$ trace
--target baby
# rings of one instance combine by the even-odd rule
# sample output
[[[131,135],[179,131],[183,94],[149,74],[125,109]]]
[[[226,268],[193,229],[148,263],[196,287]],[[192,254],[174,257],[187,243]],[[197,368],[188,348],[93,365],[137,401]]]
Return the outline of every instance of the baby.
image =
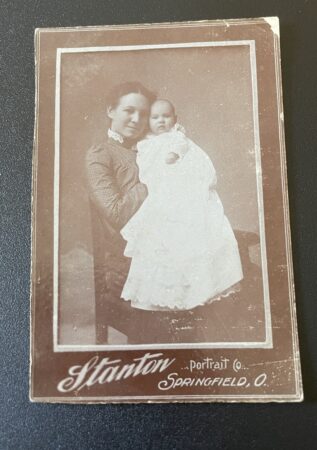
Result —
[[[167,100],[157,100],[152,104],[149,121],[150,131],[146,138],[137,144],[137,162],[139,169],[139,179],[148,187],[148,195],[141,207],[122,229],[121,234],[127,242],[124,255],[132,259],[128,276],[121,295],[124,300],[131,301],[131,307],[149,310],[188,310],[215,300],[234,287],[243,277],[238,247],[230,224],[224,213],[221,201],[215,189],[216,183],[216,172],[210,159],[205,152],[185,135],[185,131],[178,124],[174,106]]]
[[[148,135],[149,138],[154,135],[158,136],[171,130],[176,131],[184,132],[184,129],[177,122],[177,117],[174,106],[169,100],[163,99],[158,99],[152,104],[151,109],[149,122],[149,126],[151,131]],[[175,148],[174,146],[173,151],[169,151],[166,156],[165,161],[168,164],[173,164],[176,162],[187,152],[188,148],[186,141],[179,140],[176,142],[174,142]]]

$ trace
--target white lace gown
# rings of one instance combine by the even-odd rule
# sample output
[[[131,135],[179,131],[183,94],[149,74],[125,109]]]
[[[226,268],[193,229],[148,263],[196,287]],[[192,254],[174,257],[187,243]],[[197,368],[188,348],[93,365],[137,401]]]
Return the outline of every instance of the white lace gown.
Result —
[[[140,180],[148,186],[148,196],[140,208],[120,232],[127,242],[124,254],[132,259],[129,273],[121,295],[124,300],[131,301],[132,307],[150,310],[170,309],[187,310],[214,300],[242,279],[243,275],[237,243],[228,219],[225,215],[221,201],[215,189],[216,183],[216,174],[212,162],[205,152],[179,131],[173,131],[141,141],[138,145],[137,161]],[[178,160],[172,164],[166,164],[166,156],[171,150],[179,154]]]

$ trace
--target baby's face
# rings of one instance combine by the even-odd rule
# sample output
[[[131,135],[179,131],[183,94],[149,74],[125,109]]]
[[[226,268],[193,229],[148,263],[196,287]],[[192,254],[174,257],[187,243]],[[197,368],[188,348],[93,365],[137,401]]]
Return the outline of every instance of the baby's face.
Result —
[[[153,133],[157,135],[168,131],[174,126],[176,122],[176,118],[172,107],[169,102],[162,100],[154,102],[151,108],[149,123],[150,129]]]

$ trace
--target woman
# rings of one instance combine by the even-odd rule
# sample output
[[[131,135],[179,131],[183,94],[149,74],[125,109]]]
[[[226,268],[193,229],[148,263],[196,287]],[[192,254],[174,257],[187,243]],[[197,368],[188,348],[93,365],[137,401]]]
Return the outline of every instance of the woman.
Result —
[[[102,268],[95,266],[95,276],[98,271],[102,274],[103,284],[98,284],[98,291],[102,290],[107,297],[104,302],[105,311],[98,311],[98,298],[96,303],[97,331],[97,339],[99,343],[104,342],[103,329],[108,328],[103,325],[102,316],[106,315],[114,302],[119,302],[121,291],[129,270],[130,260],[123,256],[125,242],[120,234],[120,230],[140,207],[147,195],[147,188],[139,181],[136,160],[136,152],[133,147],[143,135],[147,127],[151,102],[155,101],[155,95],[138,82],[127,82],[113,88],[107,100],[107,115],[110,120],[110,126],[103,142],[90,148],[87,154],[86,163],[89,194],[94,228],[97,222],[101,225],[103,241],[103,245],[99,244],[103,254]],[[94,253],[99,250],[97,242]]]

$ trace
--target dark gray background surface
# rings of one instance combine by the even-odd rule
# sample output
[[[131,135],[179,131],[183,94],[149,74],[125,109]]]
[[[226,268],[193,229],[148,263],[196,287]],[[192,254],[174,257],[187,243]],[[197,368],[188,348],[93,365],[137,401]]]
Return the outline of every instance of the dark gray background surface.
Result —
[[[308,449],[316,447],[317,429],[317,408],[316,257],[317,251],[315,231],[316,215],[316,113],[317,48],[316,44],[317,2],[313,0],[275,0],[143,1],[83,1],[10,1],[0,0],[0,177],[1,237],[0,260],[0,331],[1,341],[0,368],[0,449],[39,448],[43,449],[134,448],[157,449],[186,448],[215,448],[230,449],[241,448]],[[301,404],[280,404],[128,405],[65,405],[31,404],[28,399],[29,341],[29,280],[30,258],[31,183],[34,107],[34,65],[33,36],[35,27],[114,24],[270,16],[279,15],[281,23],[281,44],[288,174],[300,344],[304,384],[305,401]]]

